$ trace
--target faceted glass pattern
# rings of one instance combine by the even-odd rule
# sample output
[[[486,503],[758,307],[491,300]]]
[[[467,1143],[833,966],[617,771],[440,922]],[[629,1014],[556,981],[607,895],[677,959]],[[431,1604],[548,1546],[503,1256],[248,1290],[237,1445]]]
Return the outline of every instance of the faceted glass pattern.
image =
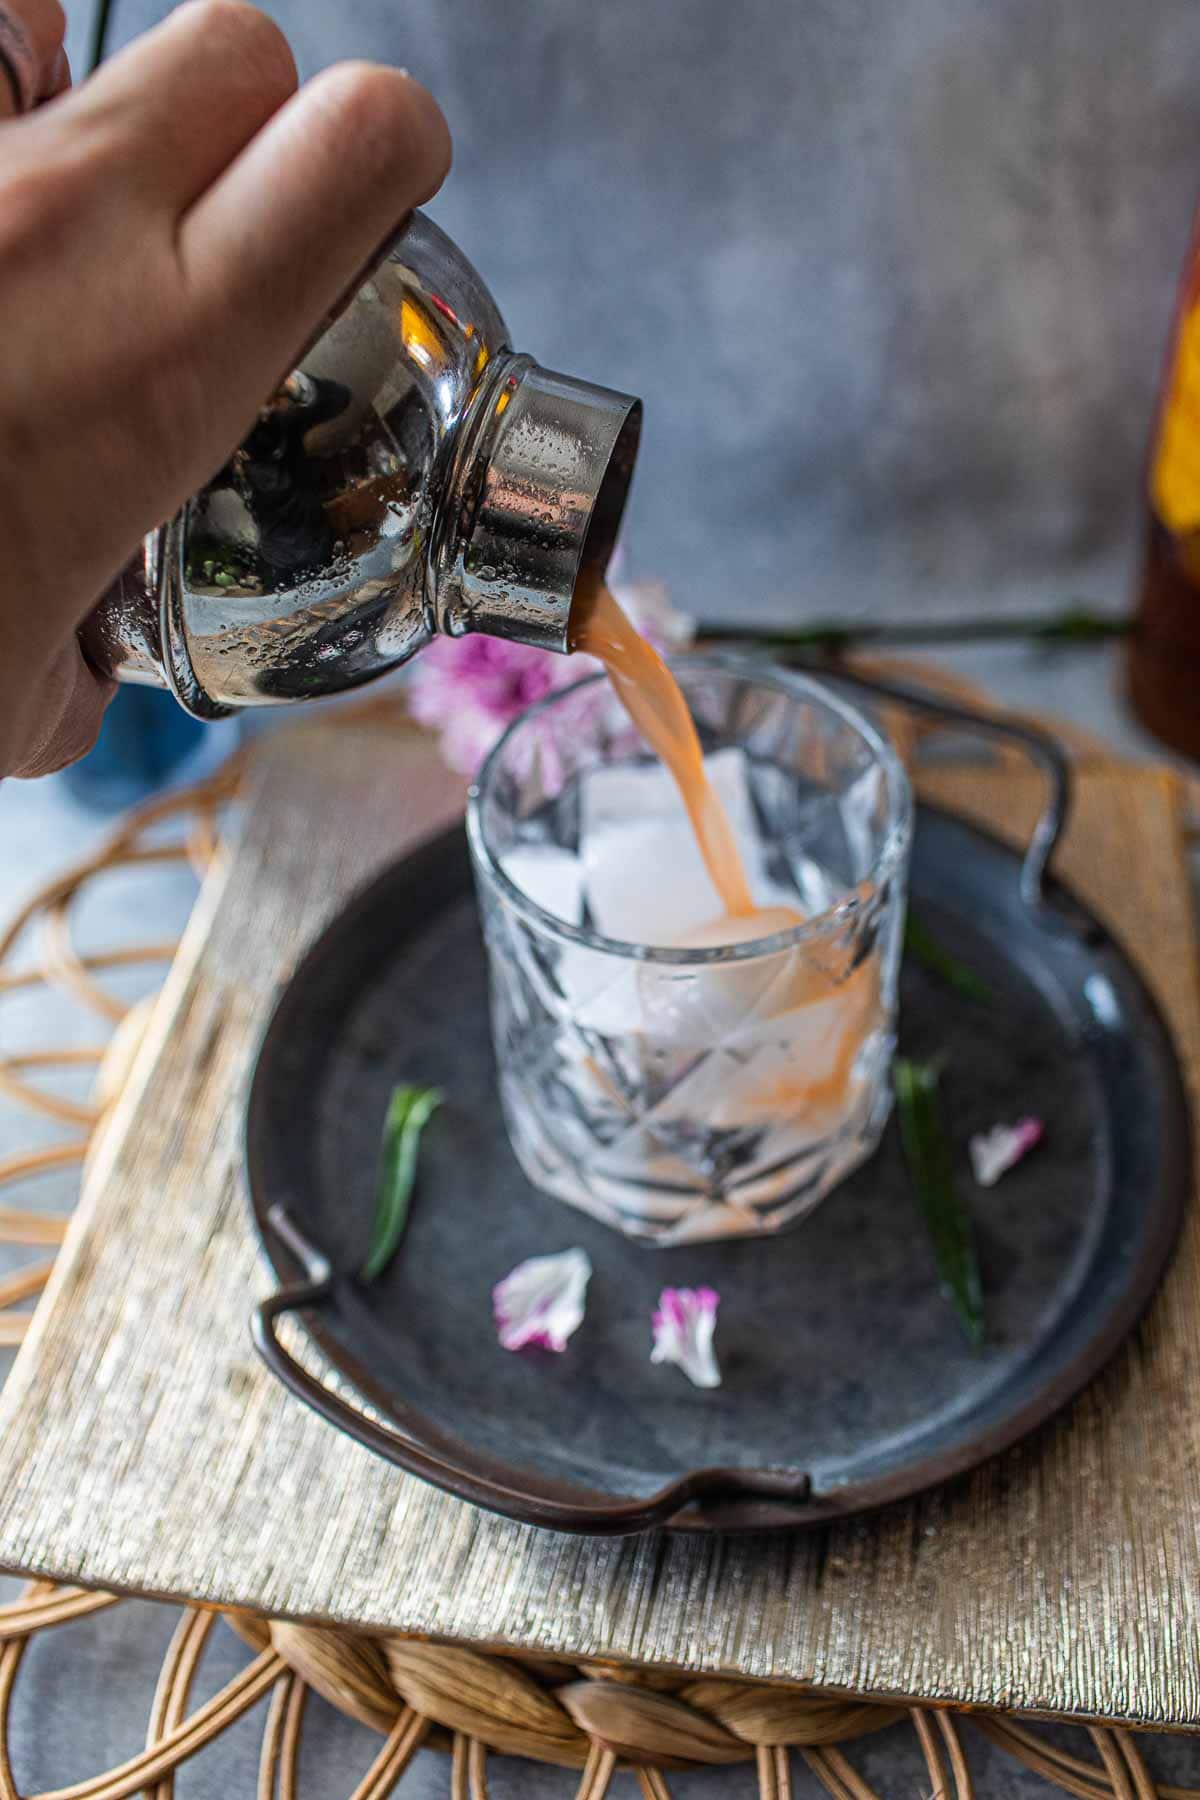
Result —
[[[775,938],[712,950],[673,949],[664,939],[716,914],[711,891],[693,866],[681,807],[601,676],[553,696],[515,722],[492,755],[471,798],[470,834],[490,969],[493,1027],[502,1101],[514,1150],[532,1182],[637,1239],[663,1245],[773,1231],[802,1217],[875,1148],[886,1119],[911,815],[909,788],[897,759],[864,718],[806,678],[690,658],[674,665],[700,730],[711,774],[727,805],[759,905],[791,905],[806,922]]]

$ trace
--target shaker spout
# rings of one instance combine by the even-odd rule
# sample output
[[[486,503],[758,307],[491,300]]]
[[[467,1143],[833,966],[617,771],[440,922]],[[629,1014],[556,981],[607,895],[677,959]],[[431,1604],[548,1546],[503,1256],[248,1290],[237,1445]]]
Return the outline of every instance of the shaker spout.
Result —
[[[479,632],[562,653],[570,651],[570,620],[575,595],[601,581],[613,549],[627,499],[640,437],[642,407],[636,398],[542,368],[528,357],[511,355],[502,360],[479,403],[451,475],[444,541],[435,548],[438,629],[450,635]]]

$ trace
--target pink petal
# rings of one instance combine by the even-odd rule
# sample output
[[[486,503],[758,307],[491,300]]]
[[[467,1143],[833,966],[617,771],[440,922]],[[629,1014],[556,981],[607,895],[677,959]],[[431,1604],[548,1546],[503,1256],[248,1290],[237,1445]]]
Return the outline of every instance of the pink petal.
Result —
[[[572,660],[477,633],[459,639],[436,637],[415,659],[408,686],[409,708],[416,720],[439,731],[443,754],[452,767],[473,775],[508,724],[558,683],[558,667]]]
[[[721,1384],[721,1375],[712,1345],[720,1296],[714,1289],[705,1287],[696,1289],[667,1288],[661,1292],[658,1308],[653,1317],[653,1346],[650,1359],[654,1363],[674,1362],[696,1386],[710,1389]]]
[[[968,1148],[975,1180],[980,1186],[991,1187],[1044,1137],[1044,1123],[1038,1118],[1029,1115],[1011,1126],[998,1124],[986,1132],[970,1137]]]
[[[562,1253],[526,1259],[493,1288],[493,1310],[500,1343],[508,1351],[534,1347],[561,1353],[584,1318],[586,1293],[592,1270],[590,1260],[582,1249],[572,1249]]]
[[[581,655],[565,656],[478,634],[457,638],[437,636],[414,660],[408,683],[409,708],[415,719],[439,732],[443,756],[452,767],[468,775],[475,774],[506,726],[542,697],[597,671],[600,665]],[[665,588],[655,583],[620,587],[619,596],[634,622],[661,651],[688,642],[692,634],[692,622],[671,608]],[[548,792],[555,785],[547,770]]]

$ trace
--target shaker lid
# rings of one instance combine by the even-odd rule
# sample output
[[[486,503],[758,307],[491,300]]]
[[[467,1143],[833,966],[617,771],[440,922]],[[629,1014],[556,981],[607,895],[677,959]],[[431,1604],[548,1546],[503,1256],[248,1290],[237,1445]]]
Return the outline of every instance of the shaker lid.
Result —
[[[454,541],[445,545],[437,582],[438,626],[453,636],[476,631],[564,653],[569,647],[569,625],[574,597],[601,581],[614,547],[636,459],[643,410],[638,399],[548,370],[521,355],[505,359],[478,403],[480,410],[452,479],[456,490],[447,509]]]

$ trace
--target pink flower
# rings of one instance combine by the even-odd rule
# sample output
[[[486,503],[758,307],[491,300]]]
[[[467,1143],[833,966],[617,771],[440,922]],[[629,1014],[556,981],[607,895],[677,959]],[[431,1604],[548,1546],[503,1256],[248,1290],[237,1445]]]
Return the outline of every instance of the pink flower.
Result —
[[[998,1124],[986,1132],[974,1135],[969,1140],[968,1149],[975,1179],[980,1186],[991,1187],[1044,1137],[1044,1125],[1040,1119],[1031,1116],[1020,1119],[1014,1126]]]
[[[538,700],[599,670],[596,662],[579,654],[565,656],[473,633],[462,638],[437,637],[415,658],[409,685],[409,708],[416,720],[438,731],[442,753],[450,767],[469,775],[475,774],[508,724]],[[671,610],[662,587],[616,587],[612,589],[637,625],[661,650],[686,641],[691,632],[686,620]]]
[[[715,1290],[706,1287],[693,1290],[670,1288],[663,1289],[652,1323],[653,1333],[652,1363],[674,1362],[695,1386],[712,1389],[722,1382],[713,1344],[719,1296]]]
[[[419,654],[410,684],[409,710],[418,721],[439,731],[441,751],[448,765],[465,774],[474,775],[509,722],[547,694],[579,679],[592,668],[588,659],[559,656],[477,633],[460,639],[438,637]]]
[[[586,1292],[593,1268],[585,1251],[575,1248],[559,1254],[530,1258],[516,1266],[493,1290],[493,1310],[501,1347],[510,1351],[535,1347],[561,1353],[584,1317]]]

